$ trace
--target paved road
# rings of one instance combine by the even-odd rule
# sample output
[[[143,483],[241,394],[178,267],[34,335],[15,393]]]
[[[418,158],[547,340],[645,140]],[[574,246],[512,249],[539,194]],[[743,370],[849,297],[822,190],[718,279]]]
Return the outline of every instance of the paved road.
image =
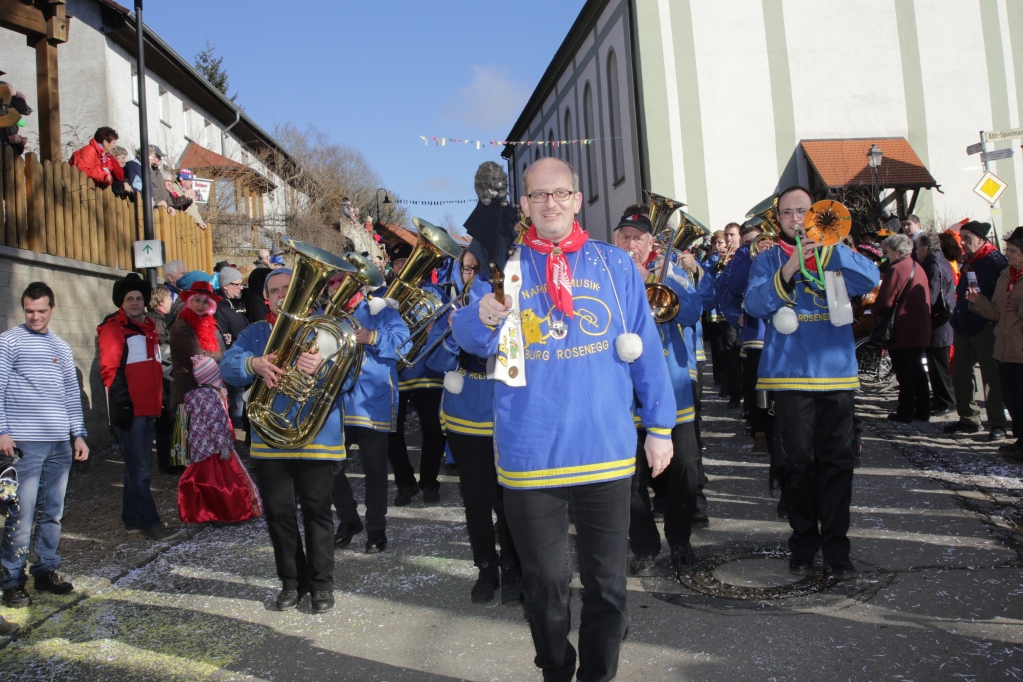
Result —
[[[970,438],[951,439],[939,435],[940,425],[892,428],[883,419],[892,403],[864,396],[859,405],[864,427],[863,462],[856,475],[853,503],[853,558],[863,570],[863,579],[838,584],[819,578],[794,583],[783,558],[787,524],[775,517],[775,498],[767,491],[766,459],[753,455],[735,411],[716,398],[704,402],[711,525],[693,536],[702,565],[688,588],[672,580],[666,562],[659,577],[629,580],[631,629],[622,651],[619,680],[1011,680],[1023,678],[1023,577],[1017,524],[1023,525],[1021,468],[1004,464],[991,444]],[[475,576],[454,477],[444,479],[442,506],[425,508],[421,502],[389,512],[390,547],[381,555],[364,555],[349,549],[336,552],[337,607],[327,615],[311,616],[307,602],[295,612],[279,613],[271,608],[278,588],[268,537],[261,521],[230,528],[194,528],[172,544],[154,544],[123,533],[119,524],[121,463],[113,450],[73,474],[61,553],[78,589],[69,596],[41,595],[29,610],[0,609],[1,614],[24,625],[24,631],[0,651],[0,665],[10,679],[115,680],[269,679],[434,680],[537,680],[529,632],[518,607],[472,605],[467,597]],[[175,518],[175,478],[158,476],[153,480],[161,512]],[[574,582],[573,612],[579,614],[578,581]]]

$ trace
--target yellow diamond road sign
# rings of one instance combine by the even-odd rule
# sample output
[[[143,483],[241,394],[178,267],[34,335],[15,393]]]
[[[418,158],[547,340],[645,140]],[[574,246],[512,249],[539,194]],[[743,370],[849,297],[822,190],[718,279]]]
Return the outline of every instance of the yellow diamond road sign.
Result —
[[[1002,193],[1007,187],[1006,183],[989,171],[984,173],[980,181],[974,189],[974,192],[990,204],[994,204]]]

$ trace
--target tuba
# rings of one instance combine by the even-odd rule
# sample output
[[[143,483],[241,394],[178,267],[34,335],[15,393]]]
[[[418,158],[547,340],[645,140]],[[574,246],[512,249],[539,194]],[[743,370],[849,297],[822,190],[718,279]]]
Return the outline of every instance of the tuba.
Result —
[[[434,294],[419,288],[419,283],[445,258],[458,259],[462,249],[446,231],[419,218],[412,218],[419,234],[417,243],[401,271],[383,295],[398,302],[398,311],[410,331],[410,337],[402,347],[409,346],[409,350],[400,356],[397,367],[399,371],[412,366],[419,360],[419,352],[427,340],[429,328],[442,304],[440,299]]]
[[[649,216],[655,240],[663,243],[661,268],[654,282],[646,285],[646,295],[656,323],[667,323],[678,314],[680,304],[677,294],[665,283],[672,253],[685,250],[699,239],[710,235],[710,231],[692,216],[683,211],[678,228],[672,229],[668,223],[672,213],[686,204],[645,190],[650,202]]]
[[[747,222],[742,226],[756,226],[762,231],[750,244],[750,255],[753,259],[769,246],[763,245],[763,241],[777,243],[780,232],[780,226],[777,213],[777,196],[771,196],[758,204],[746,214]]]
[[[362,349],[354,337],[359,325],[354,319],[340,311],[344,306],[333,303],[340,298],[336,293],[328,314],[311,315],[311,309],[328,280],[338,271],[353,273],[357,269],[346,261],[320,248],[285,237],[282,241],[296,251],[296,261],[287,295],[280,307],[264,354],[277,354],[275,364],[285,371],[273,388],[268,387],[262,377],[257,375],[250,391],[247,414],[253,427],[267,444],[278,449],[297,449],[305,446],[315,438],[340,394],[353,385],[361,366]],[[328,341],[332,348],[315,374],[308,375],[297,368],[296,362],[301,353],[317,351]]]

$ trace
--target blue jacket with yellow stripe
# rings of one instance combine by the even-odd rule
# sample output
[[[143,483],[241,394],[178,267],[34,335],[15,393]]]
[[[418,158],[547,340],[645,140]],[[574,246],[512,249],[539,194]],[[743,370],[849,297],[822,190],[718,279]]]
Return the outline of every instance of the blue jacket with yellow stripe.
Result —
[[[346,458],[343,431],[343,410],[341,398],[335,402],[319,432],[311,443],[301,448],[289,450],[279,450],[263,442],[257,430],[253,428],[250,456],[257,459],[290,459],[341,460]],[[219,365],[224,382],[237,387],[249,386],[256,376],[251,366],[251,358],[263,356],[272,327],[267,321],[261,321],[248,326],[225,353]],[[285,396],[279,396],[273,406],[283,411],[289,401]]]
[[[588,240],[578,252],[567,254],[573,286],[574,318],[553,311],[546,290],[546,256],[521,245],[521,288],[518,301],[523,319],[525,386],[511,387],[499,381],[494,384],[494,432],[499,484],[512,488],[544,488],[585,484],[629,478],[634,472],[637,432],[630,416],[633,392],[638,396],[640,413],[650,437],[669,439],[676,412],[674,396],[657,329],[649,308],[642,279],[626,252],[605,243]],[[453,336],[463,351],[488,358],[498,352],[499,330],[484,325],[479,318],[479,298],[454,313]],[[631,365],[618,358],[615,341],[626,331],[640,335],[645,351]],[[568,326],[567,336],[560,340],[550,337],[549,321],[562,319]],[[480,295],[490,292],[490,285],[478,283]]]
[[[815,391],[856,390],[859,386],[858,371],[852,325],[837,327],[831,324],[825,292],[809,281],[801,271],[797,271],[788,286],[781,279],[781,267],[789,259],[779,245],[757,256],[752,265],[750,278],[745,295],[745,310],[749,315],[767,320],[763,351],[759,365],[757,389]],[[877,267],[868,259],[843,244],[818,249],[823,270],[841,272],[850,297],[866,294],[878,285],[880,275]],[[792,307],[799,321],[797,331],[788,335],[779,333],[769,319],[776,311],[787,306]]]
[[[369,343],[363,345],[362,365],[358,379],[353,389],[343,396],[346,426],[362,427],[381,432],[392,432],[396,429],[398,390],[398,373],[396,368],[398,356],[397,346],[409,338],[409,332],[397,310],[386,306],[376,315],[371,315],[367,301],[362,300],[351,314],[362,327],[372,331]]]
[[[420,360],[414,366],[406,368],[399,373],[399,380],[398,387],[400,391],[405,391],[423,388],[440,388],[443,384],[443,378],[442,374],[430,368],[425,360]],[[442,288],[431,283],[425,283],[420,286],[421,290],[431,293],[437,297],[442,305],[448,302],[449,297]],[[406,355],[411,351],[411,344],[407,344],[399,350]],[[423,345],[425,349],[428,344]],[[384,294],[381,290],[380,295]]]

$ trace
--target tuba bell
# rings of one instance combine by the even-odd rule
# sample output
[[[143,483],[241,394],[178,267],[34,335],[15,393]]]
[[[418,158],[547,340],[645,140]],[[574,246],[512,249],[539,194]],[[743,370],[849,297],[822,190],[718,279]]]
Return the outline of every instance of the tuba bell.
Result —
[[[777,196],[772,196],[759,203],[746,214],[747,221],[742,226],[757,226],[762,232],[750,244],[750,255],[753,259],[761,252],[770,247],[763,244],[763,242],[770,242],[777,243],[780,232],[780,225],[777,212]]]
[[[284,237],[283,242],[297,253],[296,261],[287,295],[280,307],[264,354],[276,354],[275,364],[284,371],[274,388],[268,387],[262,377],[257,375],[250,390],[247,414],[253,427],[267,444],[278,449],[297,449],[305,446],[316,437],[340,393],[353,385],[361,366],[362,349],[354,337],[361,325],[334,305],[330,314],[312,315],[312,309],[322,289],[336,272],[355,272],[356,268],[344,260],[320,248]],[[319,351],[324,339],[329,339],[330,349],[316,374],[304,374],[295,364],[303,352]]]
[[[419,283],[445,258],[457,259],[461,253],[461,248],[445,230],[419,218],[412,218],[419,234],[417,243],[401,271],[395,278],[383,295],[398,302],[398,311],[410,332],[410,338],[402,347],[409,346],[409,350],[400,356],[397,366],[399,371],[414,365],[419,360],[418,355],[427,340],[430,325],[442,305],[441,300],[434,294],[419,288]]]
[[[665,323],[675,318],[679,311],[679,300],[677,295],[665,282],[672,254],[677,251],[681,253],[699,239],[710,235],[710,230],[686,212],[682,211],[679,226],[673,229],[668,223],[673,212],[686,205],[681,202],[644,190],[649,199],[650,205],[649,215],[655,240],[663,243],[661,268],[654,282],[646,285],[646,295],[656,323]]]

